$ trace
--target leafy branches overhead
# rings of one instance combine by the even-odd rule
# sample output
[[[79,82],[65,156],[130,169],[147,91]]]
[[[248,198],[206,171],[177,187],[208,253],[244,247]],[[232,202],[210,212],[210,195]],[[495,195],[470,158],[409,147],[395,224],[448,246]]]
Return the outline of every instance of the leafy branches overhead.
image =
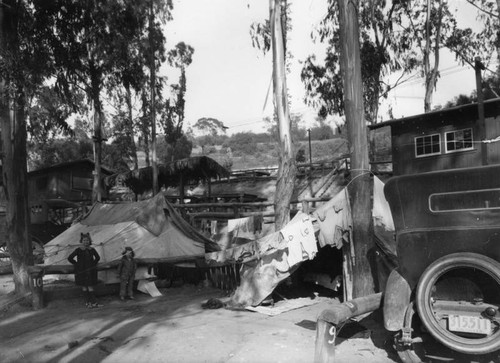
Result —
[[[362,66],[362,77],[364,92],[365,117],[371,122],[376,122],[378,115],[378,108],[381,97],[386,97],[388,92],[403,81],[405,75],[419,68],[427,79],[430,91],[434,88],[438,78],[439,50],[445,47],[455,53],[460,61],[469,63],[473,55],[486,49],[478,42],[479,36],[470,29],[460,29],[457,25],[454,13],[450,10],[447,2],[422,0],[398,1],[371,0],[359,2],[360,47]],[[327,44],[327,56],[322,62],[311,55],[305,62],[301,76],[306,88],[306,102],[318,109],[321,116],[343,112],[343,91],[340,85],[340,69],[338,57],[339,43],[339,26],[337,18],[337,0],[329,0],[327,13],[314,35],[314,39]],[[385,82],[391,74],[396,74],[400,77],[390,83]],[[427,3],[431,4],[427,15]],[[435,68],[436,72],[430,72]]]
[[[52,88],[47,86],[42,86],[37,94],[32,97],[28,110],[28,118],[29,122],[27,126],[28,135],[38,142],[45,143],[47,139],[58,131],[62,131],[65,135],[74,135],[73,131],[70,127],[67,122],[68,117],[73,113],[73,109],[66,104],[58,95],[56,91]],[[76,94],[74,97],[75,101],[79,99]]]
[[[360,46],[364,95],[365,114],[368,120],[374,123],[377,117],[379,98],[386,95],[393,85],[382,84],[382,78],[391,73],[397,71],[407,72],[413,69],[417,63],[415,54],[411,52],[410,41],[408,37],[403,36],[397,25],[408,3],[395,1],[386,5],[385,1],[374,0],[359,2]],[[323,117],[337,113],[343,114],[343,94],[339,60],[340,39],[337,12],[338,12],[336,0],[328,0],[328,12],[315,33],[314,38],[327,44],[327,55],[322,65],[313,55],[306,59],[302,72],[301,77],[306,87],[306,102],[319,109],[319,115]]]
[[[483,29],[477,36],[479,40],[481,40],[480,44],[484,46],[487,49],[491,49],[495,48],[497,52],[497,61],[500,61],[500,2],[497,0],[465,0],[478,10],[478,19],[483,25]]]

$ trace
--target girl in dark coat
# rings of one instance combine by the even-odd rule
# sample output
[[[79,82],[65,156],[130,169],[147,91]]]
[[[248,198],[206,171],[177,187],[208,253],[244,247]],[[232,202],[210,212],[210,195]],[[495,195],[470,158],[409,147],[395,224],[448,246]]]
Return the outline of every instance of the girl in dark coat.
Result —
[[[74,265],[75,277],[75,281],[76,285],[81,286],[85,296],[86,302],[86,306],[89,308],[98,307],[99,305],[96,300],[94,293],[94,287],[97,283],[97,272],[96,267],[100,257],[96,250],[91,245],[92,241],[89,233],[85,234],[81,232],[81,236],[80,240],[81,246],[73,251],[68,257],[68,261]]]
[[[122,254],[122,258],[118,267],[118,275],[120,279],[120,299],[124,300],[127,292],[130,299],[132,300],[134,299],[133,292],[133,287],[137,265],[134,257],[135,255],[133,249],[130,247],[126,247]]]

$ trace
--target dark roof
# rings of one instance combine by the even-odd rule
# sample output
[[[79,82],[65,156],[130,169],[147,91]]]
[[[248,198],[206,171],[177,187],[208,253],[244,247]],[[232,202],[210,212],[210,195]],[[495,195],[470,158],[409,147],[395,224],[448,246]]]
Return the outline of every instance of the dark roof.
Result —
[[[27,173],[28,177],[40,175],[45,174],[62,169],[63,169],[77,165],[84,165],[86,164],[92,168],[94,168],[94,162],[89,159],[81,159],[81,160],[66,162],[58,164],[48,167],[38,169]],[[113,174],[113,171],[103,166],[100,167],[104,175],[109,175]],[[0,178],[0,185],[3,185],[3,178]],[[3,165],[0,165],[0,174],[2,170]]]
[[[174,187],[179,185],[182,179],[185,185],[209,178],[229,177],[229,171],[223,167],[214,160],[205,156],[200,156],[182,159],[164,164],[158,164],[158,186],[170,186]],[[143,192],[152,188],[152,166],[130,171],[123,173],[117,173],[107,177],[104,180],[106,187],[110,188],[116,185],[118,179],[129,187],[135,192]]]
[[[478,103],[472,103],[470,104],[462,105],[434,111],[402,118],[369,125],[369,129],[377,129],[382,127],[422,121],[423,119],[429,120],[433,118],[439,119],[446,118],[453,118],[461,114],[471,114],[477,111]],[[494,98],[496,99],[491,99],[484,102],[485,113],[485,117],[488,117],[500,115],[500,98]]]
[[[81,165],[86,165],[92,168],[96,167],[94,163],[91,159],[82,159],[80,160],[66,162],[50,166],[50,167],[41,168],[30,172],[28,172],[28,177],[40,174],[44,174],[62,169],[67,169],[65,168]],[[113,171],[101,165],[101,169],[104,174],[109,175],[113,174]]]

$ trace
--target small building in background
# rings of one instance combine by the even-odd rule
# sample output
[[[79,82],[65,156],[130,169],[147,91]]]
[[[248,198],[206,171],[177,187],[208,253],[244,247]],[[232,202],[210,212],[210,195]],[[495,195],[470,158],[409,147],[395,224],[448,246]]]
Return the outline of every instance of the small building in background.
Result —
[[[88,158],[76,161],[63,163],[33,171],[27,173],[28,189],[28,199],[30,214],[30,233],[34,241],[44,244],[63,231],[77,218],[86,213],[88,208],[92,203],[92,194],[95,163]],[[5,216],[0,207],[0,247],[5,241],[4,222]],[[111,175],[112,171],[102,166],[101,171],[103,177]],[[0,192],[0,205],[5,206],[5,194]],[[107,198],[106,190],[103,190],[103,199]]]
[[[482,165],[483,153],[481,145],[487,145],[484,149],[486,153],[485,158],[488,165],[500,164],[500,98],[484,101],[484,123],[480,122],[478,115],[478,105],[474,103],[403,118],[375,124],[369,126],[371,135],[380,135],[384,133],[384,129],[390,133],[391,151],[388,162],[392,163],[393,175],[406,175],[438,170],[473,167]],[[376,143],[373,147],[372,160],[377,160],[378,151]],[[484,126],[485,138],[481,141],[480,131]]]

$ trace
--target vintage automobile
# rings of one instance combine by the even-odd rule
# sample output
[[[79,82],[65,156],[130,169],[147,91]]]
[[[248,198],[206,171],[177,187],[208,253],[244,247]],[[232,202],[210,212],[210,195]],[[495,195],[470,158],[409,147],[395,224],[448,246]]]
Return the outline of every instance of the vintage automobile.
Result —
[[[386,184],[384,192],[393,216],[396,234],[398,268],[391,272],[385,290],[383,307],[385,328],[395,332],[395,344],[401,359],[406,362],[417,362],[433,360],[462,361],[498,361],[500,349],[500,165],[457,169],[393,177]]]

